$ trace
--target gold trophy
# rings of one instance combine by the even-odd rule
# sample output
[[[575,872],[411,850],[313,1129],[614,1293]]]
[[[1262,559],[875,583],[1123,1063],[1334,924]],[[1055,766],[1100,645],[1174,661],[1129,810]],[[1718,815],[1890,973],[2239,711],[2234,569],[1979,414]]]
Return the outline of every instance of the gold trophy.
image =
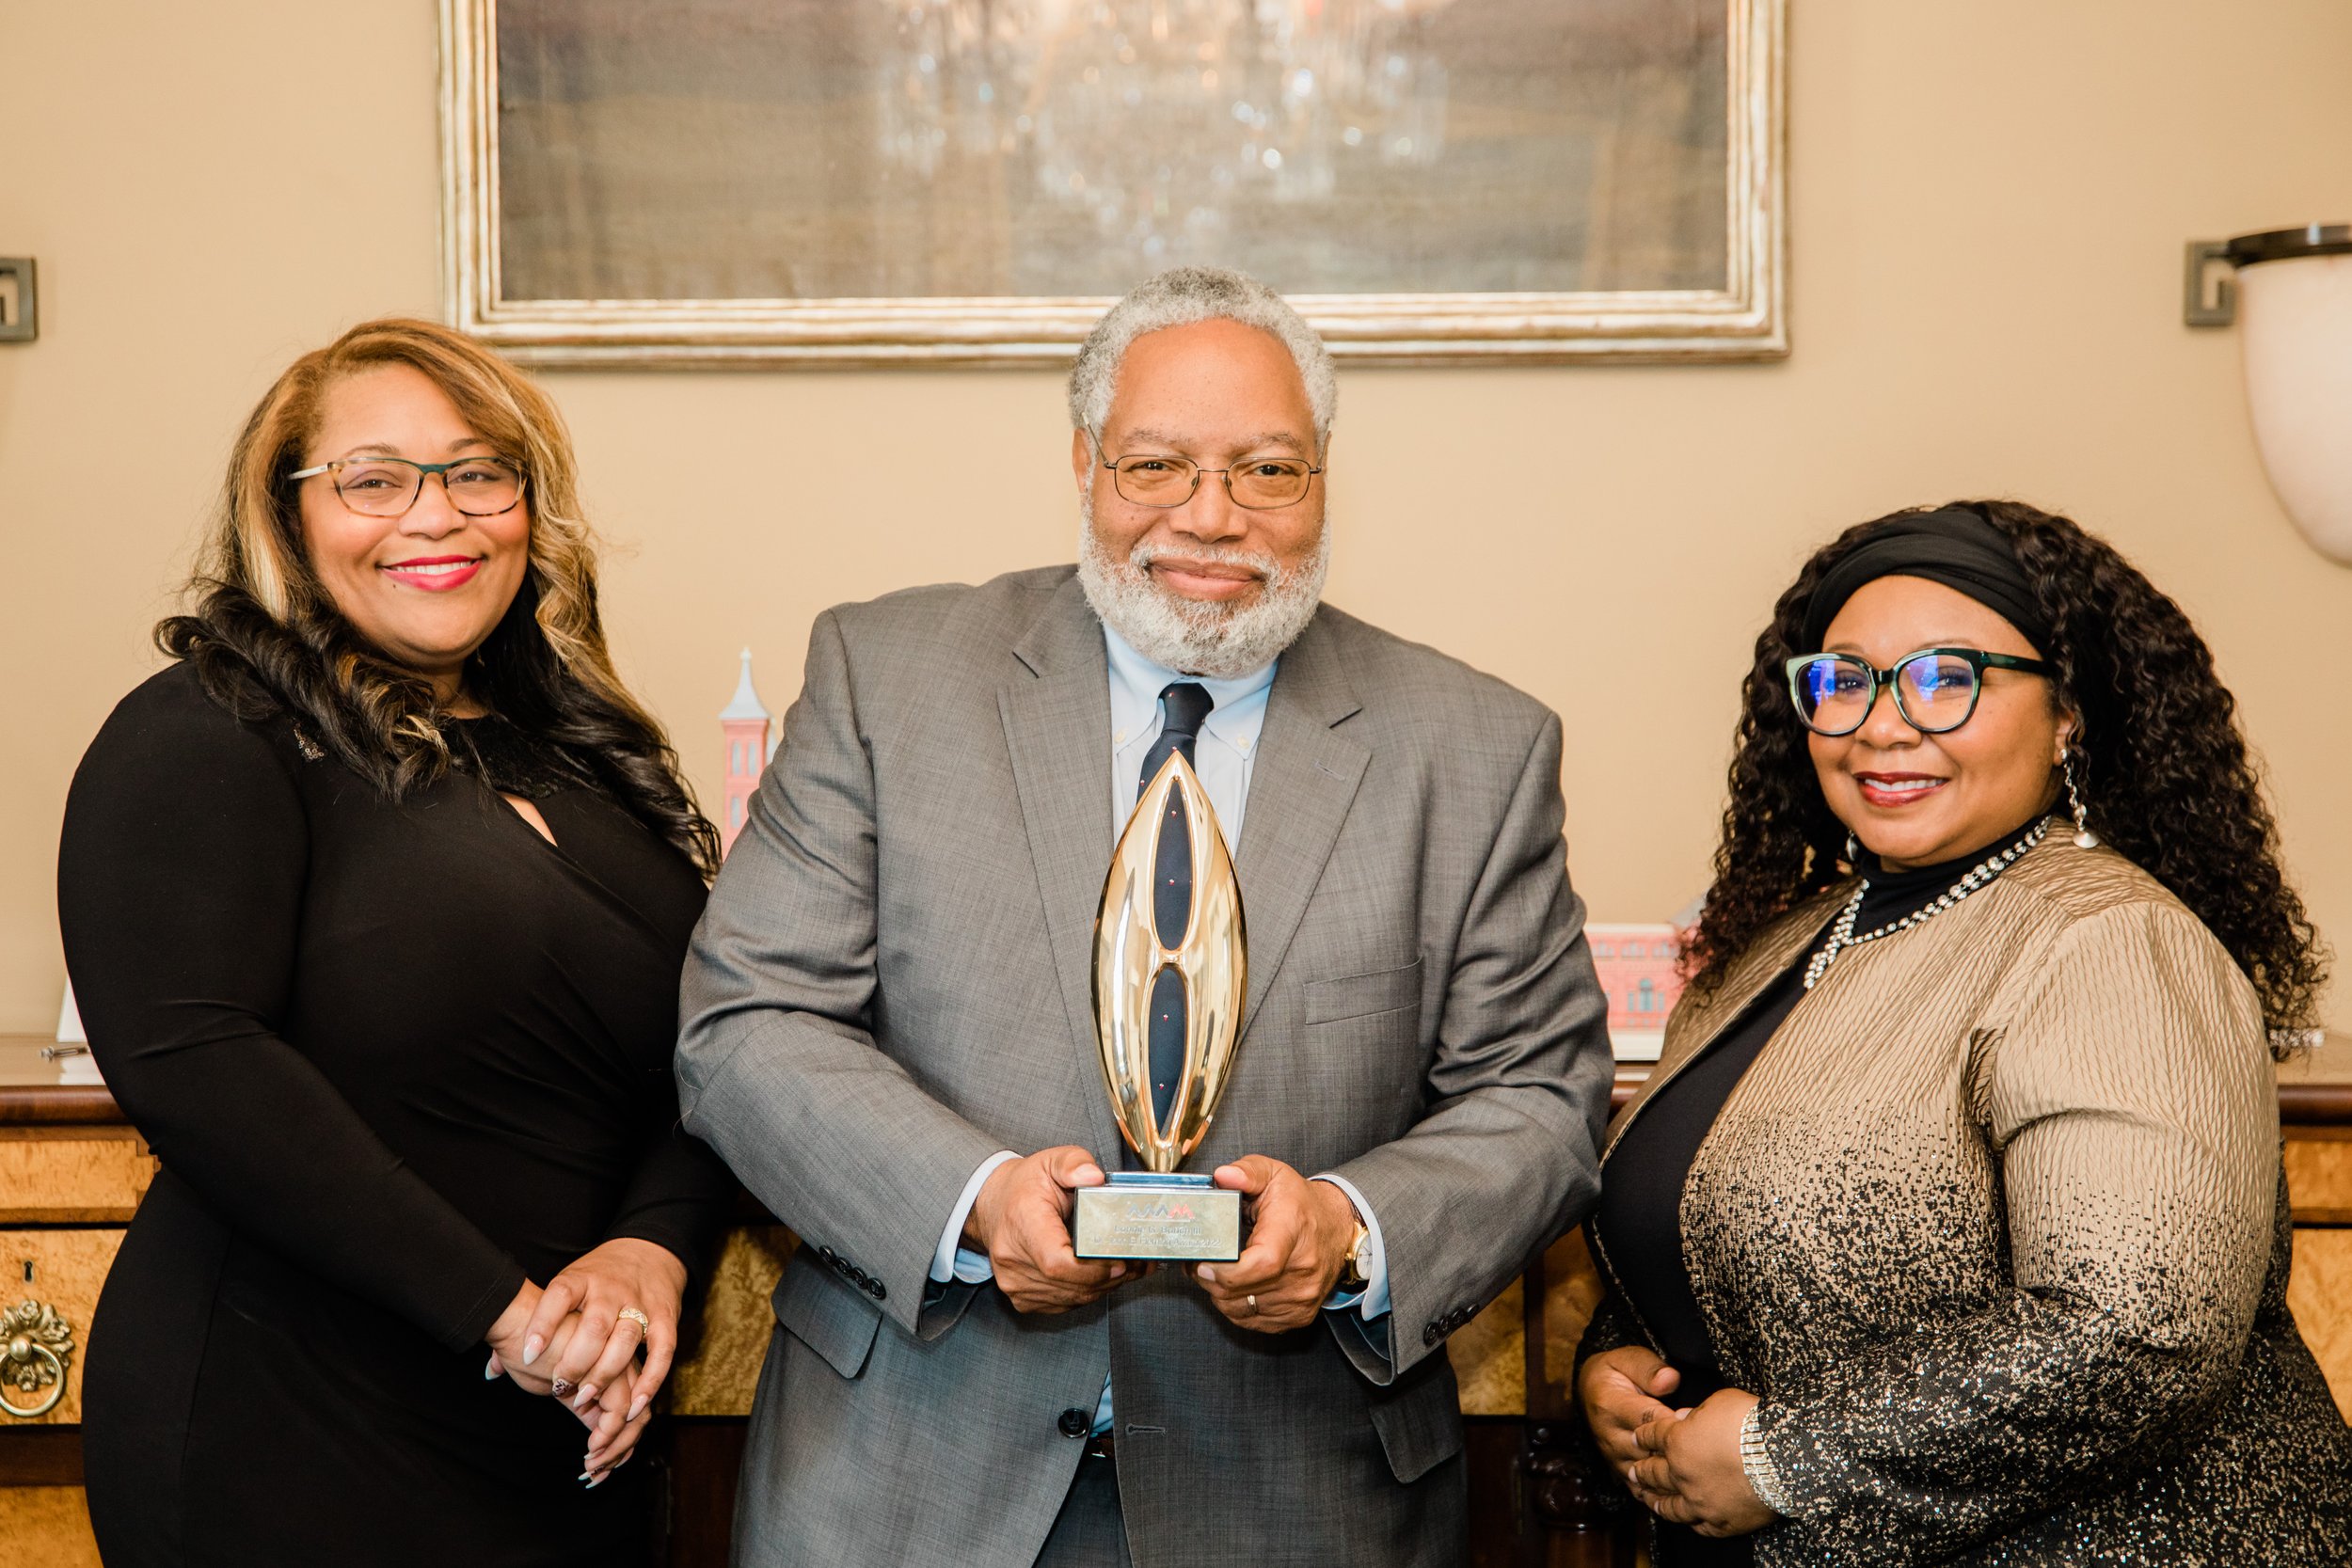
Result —
[[[1144,1170],[1110,1172],[1104,1186],[1076,1190],[1073,1234],[1075,1255],[1092,1259],[1226,1261],[1240,1256],[1242,1195],[1216,1187],[1211,1177],[1177,1169],[1205,1136],[1232,1069],[1247,987],[1246,937],[1240,889],[1213,808],[1191,765],[1173,752],[1142,793],[1114,852],[1095,924],[1091,991],[1101,1064],[1115,1117]]]

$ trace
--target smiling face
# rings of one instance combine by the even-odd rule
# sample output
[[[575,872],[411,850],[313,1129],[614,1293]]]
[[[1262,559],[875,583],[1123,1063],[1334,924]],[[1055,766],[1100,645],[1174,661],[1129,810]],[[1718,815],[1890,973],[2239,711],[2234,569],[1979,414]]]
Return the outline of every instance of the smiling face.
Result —
[[[1086,431],[1073,432],[1072,462],[1088,519],[1086,560],[1089,597],[1129,641],[1156,661],[1191,673],[1235,674],[1263,665],[1302,628],[1320,594],[1326,539],[1323,476],[1314,475],[1301,499],[1278,509],[1255,510],[1235,505],[1220,474],[1203,471],[1190,499],[1173,508],[1138,505],[1121,497],[1105,461],[1146,455],[1184,457],[1206,470],[1244,467],[1251,457],[1320,462],[1312,411],[1296,365],[1279,340],[1257,328],[1221,318],[1165,328],[1139,336],[1125,351],[1098,451]]]
[[[455,510],[440,479],[427,478],[408,512],[398,517],[369,516],[352,511],[338,493],[330,474],[300,481],[301,531],[308,561],[344,618],[385,657],[430,679],[445,702],[457,698],[465,661],[485,643],[516,597],[526,572],[531,529],[528,495],[503,514],[477,518]],[[429,465],[495,452],[438,386],[415,367],[396,363],[373,367],[337,380],[322,396],[318,426],[301,460],[302,468],[356,456],[396,456]]]
[[[1847,736],[1808,736],[1810,753],[1824,798],[1836,817],[1890,869],[1903,869],[1971,856],[2051,807],[2059,789],[2057,770],[2074,721],[2057,708],[2048,678],[1994,667],[1984,672],[1978,707],[1960,728],[1935,736],[1922,733],[1902,717],[1891,691],[1882,690],[1862,727]],[[1867,582],[1850,597],[1824,632],[1824,651],[1854,655],[1883,670],[1909,654],[1932,646],[1966,647],[2026,657],[2042,657],[2010,622],[1983,604],[1940,583],[1892,575]]]

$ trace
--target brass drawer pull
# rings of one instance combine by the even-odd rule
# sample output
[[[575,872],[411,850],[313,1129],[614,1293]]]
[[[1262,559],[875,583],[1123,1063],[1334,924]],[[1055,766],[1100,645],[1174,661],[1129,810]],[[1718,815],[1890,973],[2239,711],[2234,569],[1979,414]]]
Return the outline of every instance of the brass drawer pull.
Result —
[[[66,1392],[67,1364],[74,1353],[72,1325],[57,1315],[54,1307],[28,1299],[0,1314],[0,1339],[6,1342],[0,1353],[0,1410],[16,1418],[32,1419],[45,1416],[58,1404]],[[8,1399],[7,1389],[36,1396],[45,1388],[48,1392],[31,1406],[21,1405]]]

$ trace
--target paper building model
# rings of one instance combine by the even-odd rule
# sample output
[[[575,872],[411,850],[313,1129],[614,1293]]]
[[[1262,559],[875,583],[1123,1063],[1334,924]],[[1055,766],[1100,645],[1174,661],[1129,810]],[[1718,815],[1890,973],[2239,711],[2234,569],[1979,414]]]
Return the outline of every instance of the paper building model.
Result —
[[[1677,972],[1680,932],[1673,924],[1588,924],[1584,931],[1591,946],[1597,973],[1609,1002],[1608,1027],[1617,1060],[1654,1061],[1660,1056],[1665,1022],[1680,993],[1683,983]]]
[[[748,648],[741,651],[739,684],[732,699],[719,715],[726,748],[723,798],[720,828],[723,852],[730,848],[745,820],[748,805],[772,751],[771,716],[756,694],[752,676],[752,657]]]

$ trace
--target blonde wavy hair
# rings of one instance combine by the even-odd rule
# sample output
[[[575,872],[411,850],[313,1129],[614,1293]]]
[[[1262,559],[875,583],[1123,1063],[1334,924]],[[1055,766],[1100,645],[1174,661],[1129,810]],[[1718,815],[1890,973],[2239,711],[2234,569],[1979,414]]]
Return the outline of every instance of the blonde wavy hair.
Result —
[[[530,526],[526,578],[505,617],[466,668],[466,689],[620,802],[708,873],[717,864],[716,832],[694,806],[660,723],[631,696],[613,669],[598,610],[593,533],[581,515],[569,434],[550,399],[507,361],[454,330],[421,319],[387,318],[366,322],[289,365],[251,412],[230,453],[220,506],[189,588],[190,611],[161,623],[156,641],[167,652],[195,663],[213,698],[248,719],[281,710],[392,798],[437,778],[452,765],[445,713],[427,680],[374,650],[344,618],[307,556],[294,472],[303,467],[329,390],[343,378],[388,365],[413,367],[442,391],[475,433],[523,470]]]

